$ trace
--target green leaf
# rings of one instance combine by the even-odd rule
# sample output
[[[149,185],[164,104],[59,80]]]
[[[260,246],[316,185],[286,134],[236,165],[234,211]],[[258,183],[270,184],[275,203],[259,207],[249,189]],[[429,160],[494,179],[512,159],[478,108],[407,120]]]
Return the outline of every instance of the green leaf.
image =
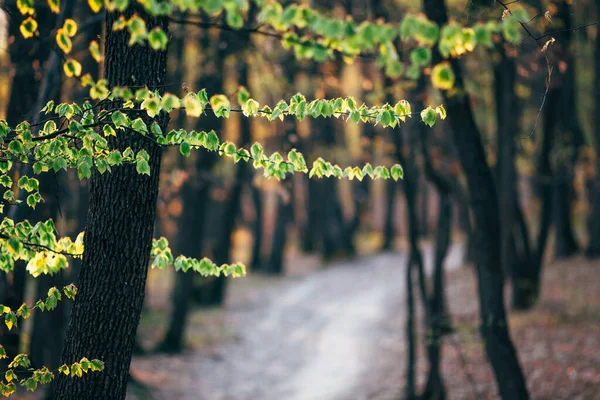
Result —
[[[91,360],[92,367],[91,365],[92,371],[103,371],[104,369],[104,363],[101,361],[97,359],[96,359]]]
[[[123,113],[119,111],[117,111],[112,113],[111,118],[112,121],[116,128],[121,129],[123,129],[128,126],[129,120],[127,116]]]
[[[138,174],[144,174],[150,176],[150,167],[148,161],[147,161],[143,159],[139,159],[136,163],[136,170]]]
[[[421,47],[411,51],[410,56],[411,61],[413,65],[422,66],[426,66],[431,62],[432,54],[431,49],[425,47]]]
[[[407,116],[410,117],[411,115],[411,106],[409,102],[405,100],[402,100],[395,104],[394,111],[400,120],[404,122],[405,121]]]
[[[191,147],[189,143],[185,142],[182,142],[180,146],[180,152],[183,156],[187,157],[190,155],[191,151]]]
[[[148,131],[146,124],[141,118],[137,118],[131,122],[131,125],[132,129],[139,133],[142,133],[140,134],[145,135],[149,132]]]
[[[421,112],[421,118],[424,123],[430,127],[433,127],[436,121],[436,111],[430,107],[428,107]]]
[[[210,151],[216,151],[219,147],[219,142],[220,142],[218,137],[214,131],[209,131],[211,132],[207,133],[206,139],[206,143],[205,147]]]
[[[400,180],[398,179],[403,179],[403,169],[399,164],[395,164],[395,165],[391,167],[390,172],[392,179],[394,179],[396,181]]]
[[[155,27],[148,35],[148,42],[153,50],[159,50],[163,51],[167,49],[168,41],[168,37],[166,33],[159,27]]]
[[[27,378],[23,386],[27,389],[26,390],[32,391],[32,392],[36,390],[38,384],[36,379],[32,378]]]

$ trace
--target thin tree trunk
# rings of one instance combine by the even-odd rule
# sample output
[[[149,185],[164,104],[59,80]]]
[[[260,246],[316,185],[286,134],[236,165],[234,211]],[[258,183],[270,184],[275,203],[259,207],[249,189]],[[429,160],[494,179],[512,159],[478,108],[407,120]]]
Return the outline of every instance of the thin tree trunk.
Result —
[[[493,368],[501,397],[505,400],[514,400],[529,399],[527,388],[515,348],[510,337],[504,303],[503,283],[504,279],[500,260],[499,231],[500,227],[498,199],[495,185],[492,174],[487,162],[479,131],[475,123],[468,97],[464,90],[462,71],[457,59],[450,59],[450,63],[456,77],[456,87],[460,93],[449,97],[448,92],[442,91],[443,102],[446,107],[453,133],[454,141],[468,184],[471,203],[475,218],[476,258],[480,304],[481,331],[487,355]],[[444,0],[424,0],[424,10],[427,17],[442,26],[448,21],[446,6]],[[434,51],[434,62],[438,62],[441,58],[438,51]]]
[[[494,76],[497,122],[498,163],[496,168],[499,199],[500,227],[500,249],[502,267],[507,276],[519,274],[515,267],[516,255],[513,251],[513,231],[515,207],[518,207],[517,196],[515,185],[517,177],[515,165],[515,137],[518,132],[517,124],[519,120],[518,105],[518,99],[515,93],[516,69],[516,62],[508,56],[505,47],[505,43],[500,43],[497,47],[501,59],[494,67]]]
[[[432,289],[426,300],[425,340],[429,367],[427,382],[421,399],[442,400],[446,398],[446,394],[441,371],[441,359],[442,337],[452,331],[446,305],[444,283],[445,279],[444,263],[450,244],[450,238],[452,219],[452,205],[450,199],[452,188],[447,179],[434,168],[427,141],[428,131],[424,124],[420,124],[418,130],[424,162],[424,170],[426,179],[434,186],[439,196],[439,208],[435,247]],[[424,105],[419,95],[425,90],[425,81],[423,77],[419,80],[416,92],[418,99],[415,105],[417,109],[423,109]]]
[[[138,174],[134,165],[122,166],[103,176],[94,169],[90,183],[90,203],[87,228],[84,241],[85,249],[83,264],[77,284],[79,291],[74,304],[63,353],[63,362],[70,364],[84,357],[101,359],[106,365],[103,373],[87,374],[77,380],[62,374],[57,378],[56,399],[125,399],[132,352],[142,307],[154,225],[161,159],[161,146],[138,134],[127,131],[109,139],[109,147],[121,150],[131,147],[135,152],[144,150],[148,152],[151,177]],[[128,46],[128,32],[113,31],[112,25],[123,14],[115,12],[106,15],[106,78],[110,87],[147,85],[151,90],[161,90],[165,83],[167,52],[154,51],[147,46]],[[146,22],[150,30],[157,26],[168,32],[168,19],[150,17],[139,5],[130,5],[124,13],[127,18],[137,12]],[[162,113],[157,121],[164,131],[168,122],[168,115]],[[144,112],[139,114],[148,123],[152,122]]]
[[[397,184],[395,181],[391,180],[387,183],[386,200],[386,206],[384,232],[384,242],[382,248],[384,250],[389,250],[393,248],[393,246],[395,235],[395,204]]]
[[[426,304],[426,294],[424,293],[425,287],[422,257],[421,251],[418,246],[419,234],[419,230],[418,217],[416,205],[416,199],[419,177],[417,168],[413,161],[415,157],[406,158],[402,153],[403,143],[402,132],[399,128],[393,131],[396,150],[396,158],[403,167],[405,171],[405,176],[403,182],[403,187],[407,205],[408,234],[409,244],[409,254],[407,268],[406,286],[407,303],[406,330],[408,351],[407,349],[407,356],[405,397],[408,399],[416,399],[415,365],[416,361],[416,349],[415,328],[414,324],[415,314],[413,282],[413,277],[414,267],[417,268],[419,288],[421,289],[421,296],[424,304]]]
[[[270,255],[268,260],[262,271],[269,274],[282,275],[284,271],[284,261],[285,245],[287,241],[287,230],[288,224],[292,219],[292,213],[291,204],[284,199],[278,198],[277,214]]]
[[[595,132],[596,168],[595,175],[591,185],[592,189],[592,197],[593,201],[592,208],[592,214],[589,226],[589,244],[586,252],[588,257],[596,258],[600,257],[600,29],[597,29],[595,48]],[[596,2],[596,20],[600,20],[600,3]]]
[[[429,365],[429,371],[424,391],[421,399],[442,400],[446,398],[446,394],[441,369],[442,336],[451,331],[446,310],[444,287],[444,274],[443,263],[449,247],[450,239],[451,215],[452,217],[450,197],[447,192],[439,191],[439,214],[436,237],[436,247],[433,277],[433,290],[428,303],[431,313],[431,317],[425,340]]]
[[[556,174],[557,181],[555,195],[555,227],[556,239],[555,254],[557,258],[569,257],[579,251],[579,246],[575,238],[572,226],[572,207],[574,199],[574,190],[573,186],[574,170],[578,155],[578,151],[584,143],[583,135],[577,114],[577,110],[575,58],[571,50],[573,33],[569,30],[573,29],[572,14],[572,6],[570,2],[560,1],[557,5],[557,18],[563,21],[565,32],[556,48],[560,59],[566,63],[566,70],[562,71],[561,68],[557,68],[559,74],[558,78],[560,83],[560,108],[553,110],[558,113],[559,125],[563,140],[571,152],[565,159],[558,157],[559,167]]]
[[[252,230],[253,242],[251,262],[250,266],[255,271],[262,269],[262,259],[261,254],[263,229],[262,194],[260,190],[250,183],[251,195],[255,212],[255,220],[253,224]]]
[[[413,282],[412,275],[414,262],[413,261],[413,254],[411,251],[406,270],[406,290],[407,314],[406,319],[407,351],[407,364],[406,375],[405,398],[407,400],[412,400],[417,398],[416,393],[415,381],[416,381],[415,373],[416,353],[416,339],[414,321],[415,317],[414,308]]]

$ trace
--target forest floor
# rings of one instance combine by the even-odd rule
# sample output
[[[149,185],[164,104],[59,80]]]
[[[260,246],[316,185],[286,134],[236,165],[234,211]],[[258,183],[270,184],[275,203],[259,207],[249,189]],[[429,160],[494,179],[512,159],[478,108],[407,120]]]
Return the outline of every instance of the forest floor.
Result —
[[[253,275],[233,282],[229,289],[227,306],[220,310],[198,310],[192,315],[187,337],[189,350],[180,355],[151,355],[134,357],[132,376],[145,387],[130,387],[129,399],[284,400],[390,400],[403,398],[405,358],[404,322],[405,316],[405,253],[386,253],[337,263],[321,268],[313,261],[296,262],[286,277],[272,278]],[[533,311],[511,314],[510,324],[533,398],[543,400],[566,399],[594,400],[600,396],[600,265],[578,258],[548,265],[544,273],[543,296]],[[471,267],[461,268],[462,247],[454,246],[447,260],[448,280],[447,292],[455,333],[444,338],[443,371],[450,399],[497,399],[492,372],[485,360],[477,330],[478,316],[475,277]],[[150,283],[154,304],[150,304],[140,329],[142,344],[149,348],[161,335],[163,330],[156,327],[168,319],[167,279],[155,278]],[[419,384],[423,385],[427,366],[421,344],[418,367]],[[431,250],[425,250],[426,259],[431,259]]]

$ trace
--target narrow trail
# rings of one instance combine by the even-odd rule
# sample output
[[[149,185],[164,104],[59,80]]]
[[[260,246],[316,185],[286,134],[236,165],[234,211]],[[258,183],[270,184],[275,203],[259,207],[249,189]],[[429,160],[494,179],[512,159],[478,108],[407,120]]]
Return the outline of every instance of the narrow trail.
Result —
[[[404,307],[406,254],[400,253],[385,253],[380,255],[334,264],[302,278],[287,278],[261,293],[260,300],[227,310],[227,322],[238,335],[238,339],[223,344],[209,354],[203,351],[191,352],[177,356],[154,356],[135,358],[132,368],[133,373],[142,371],[140,380],[150,387],[154,399],[261,400],[356,400],[369,397],[362,388],[378,375],[387,373],[377,369],[377,357],[381,356],[387,342],[402,340],[402,332],[390,332],[389,320],[403,315]],[[458,268],[462,260],[462,248],[454,246],[447,258],[446,269]],[[426,265],[431,266],[431,250],[425,246]]]

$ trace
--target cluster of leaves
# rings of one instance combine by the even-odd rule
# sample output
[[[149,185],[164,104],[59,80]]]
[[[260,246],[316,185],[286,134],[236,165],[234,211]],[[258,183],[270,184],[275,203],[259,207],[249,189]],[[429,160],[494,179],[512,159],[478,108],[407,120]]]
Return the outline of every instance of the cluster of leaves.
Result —
[[[80,257],[83,252],[83,233],[80,233],[74,241],[67,237],[59,238],[52,220],[37,222],[34,226],[27,220],[17,223],[5,216],[0,224],[0,270],[8,273],[14,269],[15,261],[22,260],[27,263],[26,269],[32,276],[36,277],[42,274],[53,274],[68,267],[68,257]]]
[[[18,318],[27,319],[31,316],[31,312],[38,308],[41,311],[50,311],[56,308],[58,302],[62,300],[62,296],[60,291],[55,287],[53,287],[48,290],[47,298],[45,300],[41,299],[36,302],[35,305],[31,307],[24,303],[14,312],[10,307],[0,304],[0,317],[4,316],[4,321],[6,326],[10,330],[17,325]],[[69,284],[63,288],[63,292],[64,296],[72,300],[74,300],[78,290],[74,284]],[[2,358],[2,353],[0,353],[0,358]]]
[[[23,122],[13,129],[0,120],[0,146],[7,158],[0,166],[0,183],[7,187],[4,197],[9,202],[19,202],[13,190],[14,185],[8,173],[14,162],[33,163],[34,173],[76,168],[81,179],[90,177],[94,165],[100,173],[110,172],[112,167],[124,164],[135,164],[139,173],[150,175],[149,156],[145,150],[135,152],[129,148],[122,151],[109,149],[108,138],[124,131],[134,132],[165,146],[179,146],[182,154],[189,157],[192,149],[204,148],[209,151],[218,151],[220,155],[233,158],[235,162],[252,160],[254,167],[264,169],[265,176],[281,179],[288,173],[300,172],[319,177],[326,176],[345,177],[361,179],[365,176],[385,179],[396,175],[387,172],[387,167],[377,167],[369,174],[370,166],[341,168],[320,160],[313,164],[313,170],[309,171],[303,155],[296,150],[290,151],[286,161],[278,152],[267,157],[259,143],[249,149],[239,149],[231,142],[221,143],[215,132],[200,132],[181,130],[173,130],[165,134],[156,122],[147,124],[143,114],[154,119],[159,113],[182,109],[191,117],[199,117],[209,110],[218,118],[228,118],[232,111],[242,112],[246,117],[263,117],[272,121],[289,115],[301,120],[307,117],[318,118],[345,118],[357,123],[361,122],[379,124],[385,127],[394,127],[414,115],[420,115],[423,122],[430,126],[435,123],[437,115],[445,119],[445,110],[440,106],[413,113],[409,102],[402,100],[393,105],[388,104],[368,108],[365,104],[358,105],[352,97],[309,101],[301,94],[294,95],[289,102],[282,100],[273,107],[260,105],[256,100],[252,99],[245,88],[240,88],[236,96],[240,108],[233,109],[227,96],[220,94],[209,97],[206,91],[190,92],[182,98],[169,93],[162,95],[144,88],[133,91],[128,88],[118,87],[109,92],[105,80],[91,83],[90,96],[100,100],[96,105],[85,101],[81,107],[75,103],[64,103],[56,105],[51,101],[41,110],[48,114],[53,114],[36,133],[28,122]],[[27,204],[33,208],[41,199],[38,191],[38,181],[34,178],[22,177],[18,183],[19,189],[33,192],[27,198]],[[113,105],[97,111],[103,103]]]
[[[175,270],[186,272],[191,269],[191,270],[200,274],[205,277],[212,276],[218,277],[222,274],[225,276],[230,276],[234,278],[242,277],[246,275],[246,269],[245,265],[241,263],[223,264],[219,266],[206,257],[200,260],[181,255],[176,258],[174,258],[166,238],[162,237],[159,239],[154,239],[151,252],[153,268],[163,269],[174,264]]]
[[[357,57],[369,54],[376,55],[378,63],[389,77],[417,79],[425,68],[431,67],[431,50],[436,44],[444,58],[457,57],[474,50],[477,45],[493,47],[493,35],[500,35],[509,43],[518,43],[522,38],[520,23],[528,21],[527,11],[518,5],[511,13],[503,14],[502,20],[476,24],[471,27],[464,27],[453,21],[441,27],[421,14],[407,14],[399,24],[365,20],[359,23],[348,15],[344,19],[327,16],[304,4],[292,4],[285,6],[274,0],[253,0],[258,10],[257,22],[271,30],[249,29],[253,32],[278,37],[286,49],[292,50],[298,59],[310,59],[321,62],[334,58],[339,53],[347,62],[351,62]],[[250,0],[170,0],[166,1],[148,0],[135,0],[152,16],[172,16],[175,11],[187,14],[202,12],[212,17],[224,14],[227,26],[232,29],[245,29]],[[136,14],[128,18],[121,16],[112,26],[112,30],[127,30],[130,36],[129,45],[148,43],[154,50],[166,50],[169,38],[159,26],[149,30],[144,19]],[[454,76],[447,62],[441,62],[432,67],[431,74],[432,84],[439,89],[448,90],[454,86]],[[29,17],[21,24],[21,31],[24,37],[34,37],[38,26],[33,16],[35,12],[32,0],[19,0],[19,11]],[[56,42],[66,55],[72,50],[72,38],[77,32],[77,23],[68,18],[62,28],[57,29]],[[96,13],[104,9],[109,12],[124,11],[133,0],[87,0],[91,10]],[[65,62],[64,69],[67,76],[79,76],[81,72],[81,63],[69,57]],[[399,39],[413,46],[406,61],[401,61],[395,42]],[[98,62],[102,59],[96,42],[91,42],[89,51]],[[58,0],[48,0],[51,9],[58,13],[60,8]]]
[[[96,359],[90,360],[84,357],[79,362],[75,362],[69,365],[64,364],[55,371],[51,371],[46,367],[35,369],[31,368],[31,363],[27,355],[18,353],[8,365],[8,369],[4,372],[4,376],[0,383],[0,394],[6,397],[8,397],[16,393],[17,383],[31,392],[35,391],[39,384],[49,384],[55,377],[55,373],[61,373],[75,377],[82,377],[84,373],[96,372],[104,371],[104,363]],[[0,344],[0,359],[7,357],[4,349]]]

